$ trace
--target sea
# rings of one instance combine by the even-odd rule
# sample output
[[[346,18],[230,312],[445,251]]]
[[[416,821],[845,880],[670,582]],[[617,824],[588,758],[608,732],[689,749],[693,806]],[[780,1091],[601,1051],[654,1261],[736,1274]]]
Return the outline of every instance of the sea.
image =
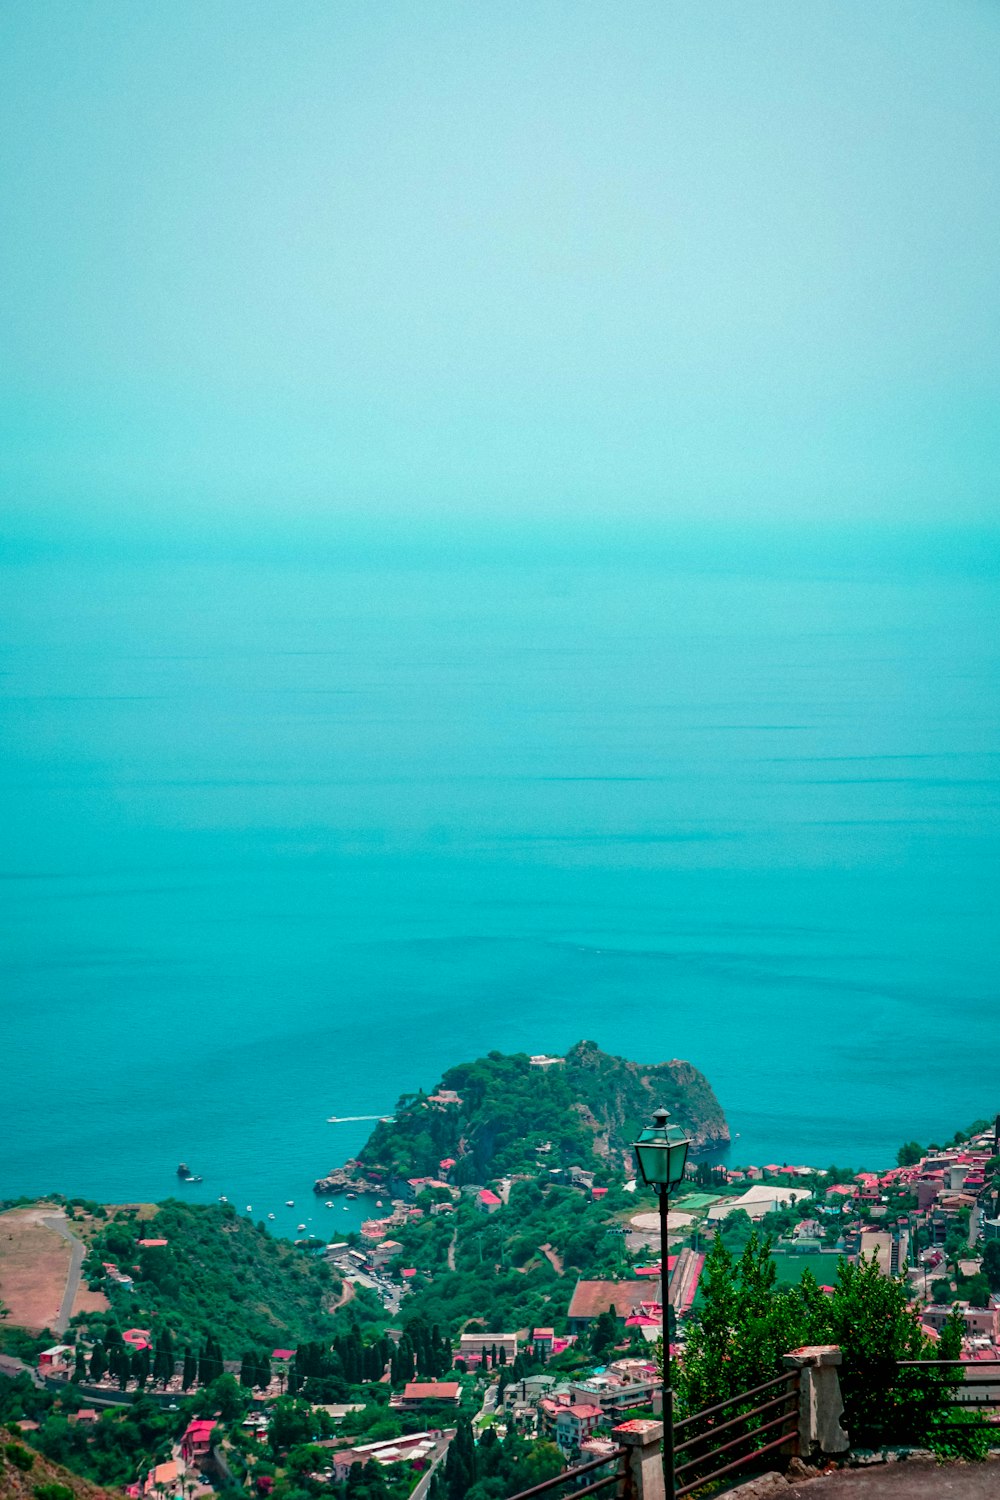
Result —
[[[730,1163],[883,1165],[904,1140],[937,1141],[1000,1109],[998,907],[1000,611],[996,539],[978,534],[747,531],[726,534],[333,536],[314,546],[11,546],[0,560],[0,985],[0,1198],[55,1191],[117,1202],[225,1198],[278,1232],[338,1238],[374,1209],[371,1201],[315,1199],[311,1182],[361,1147],[376,1116],[453,1064],[493,1050],[561,1053],[581,1038],[642,1063],[687,1058],[707,1075],[731,1122]],[[181,1160],[204,1182],[178,1184]]]

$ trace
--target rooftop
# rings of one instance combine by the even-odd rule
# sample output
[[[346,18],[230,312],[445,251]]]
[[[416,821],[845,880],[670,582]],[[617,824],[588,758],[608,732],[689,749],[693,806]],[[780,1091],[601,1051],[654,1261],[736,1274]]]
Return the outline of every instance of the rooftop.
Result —
[[[640,1309],[642,1302],[649,1297],[649,1288],[647,1283],[639,1279],[622,1282],[607,1280],[581,1280],[577,1282],[568,1313],[569,1318],[595,1318],[613,1306],[620,1318]]]

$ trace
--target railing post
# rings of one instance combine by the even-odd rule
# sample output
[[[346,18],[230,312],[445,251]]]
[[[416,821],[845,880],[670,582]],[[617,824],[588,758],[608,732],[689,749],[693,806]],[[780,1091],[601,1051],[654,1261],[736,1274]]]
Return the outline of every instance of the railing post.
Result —
[[[612,1434],[625,1450],[618,1492],[620,1500],[665,1500],[661,1446],[663,1438],[663,1422],[643,1419],[633,1419],[614,1428]]]
[[[823,1454],[843,1453],[849,1446],[849,1437],[841,1423],[844,1407],[837,1368],[842,1362],[842,1352],[839,1346],[805,1346],[783,1356],[786,1367],[799,1371],[799,1455],[807,1460],[816,1448]]]

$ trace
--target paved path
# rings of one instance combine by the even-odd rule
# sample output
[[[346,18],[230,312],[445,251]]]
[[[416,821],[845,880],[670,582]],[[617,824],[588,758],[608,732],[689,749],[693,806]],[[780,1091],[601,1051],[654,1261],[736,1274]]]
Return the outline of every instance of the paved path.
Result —
[[[52,1326],[55,1333],[62,1335],[67,1329],[80,1283],[82,1266],[86,1249],[85,1245],[70,1229],[65,1215],[45,1215],[41,1220],[42,1224],[51,1229],[70,1243],[70,1260],[64,1292],[58,1316]]]
[[[788,1487],[787,1494],[802,1500],[943,1500],[996,1500],[1000,1492],[1000,1462],[994,1461],[976,1464],[940,1464],[909,1460],[895,1464],[843,1471]]]
[[[27,1374],[37,1389],[44,1389],[44,1383],[36,1370],[31,1366],[15,1356],[0,1354],[0,1374],[13,1379],[22,1374]]]

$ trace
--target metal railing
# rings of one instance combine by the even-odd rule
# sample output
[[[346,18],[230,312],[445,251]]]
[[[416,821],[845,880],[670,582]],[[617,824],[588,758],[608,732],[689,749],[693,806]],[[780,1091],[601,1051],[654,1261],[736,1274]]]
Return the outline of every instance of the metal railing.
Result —
[[[676,1500],[682,1500],[704,1485],[758,1464],[763,1456],[783,1447],[789,1456],[798,1451],[799,1429],[799,1370],[793,1369],[760,1385],[726,1399],[681,1420],[674,1424]],[[512,1500],[532,1500],[536,1496],[566,1494],[567,1500],[607,1492],[620,1483],[620,1493],[630,1500],[632,1479],[624,1450],[580,1465],[530,1489],[518,1493]],[[577,1489],[579,1478],[611,1464],[615,1471]]]
[[[532,1500],[535,1496],[564,1494],[568,1500],[581,1500],[581,1497],[606,1493],[619,1484],[626,1450],[620,1449],[612,1453],[568,1469],[550,1479],[517,1493],[511,1500]],[[612,1473],[577,1488],[580,1478],[612,1464]]]
[[[791,1370],[761,1385],[729,1398],[681,1420],[674,1425],[677,1487],[676,1495],[679,1500],[706,1484],[757,1463],[762,1455],[783,1447],[794,1453],[798,1443],[799,1371]]]
[[[1000,1408],[1000,1359],[979,1361],[955,1360],[897,1361],[898,1370],[913,1370],[920,1374],[928,1372],[940,1372],[941,1386],[946,1389],[953,1404],[965,1408]]]

